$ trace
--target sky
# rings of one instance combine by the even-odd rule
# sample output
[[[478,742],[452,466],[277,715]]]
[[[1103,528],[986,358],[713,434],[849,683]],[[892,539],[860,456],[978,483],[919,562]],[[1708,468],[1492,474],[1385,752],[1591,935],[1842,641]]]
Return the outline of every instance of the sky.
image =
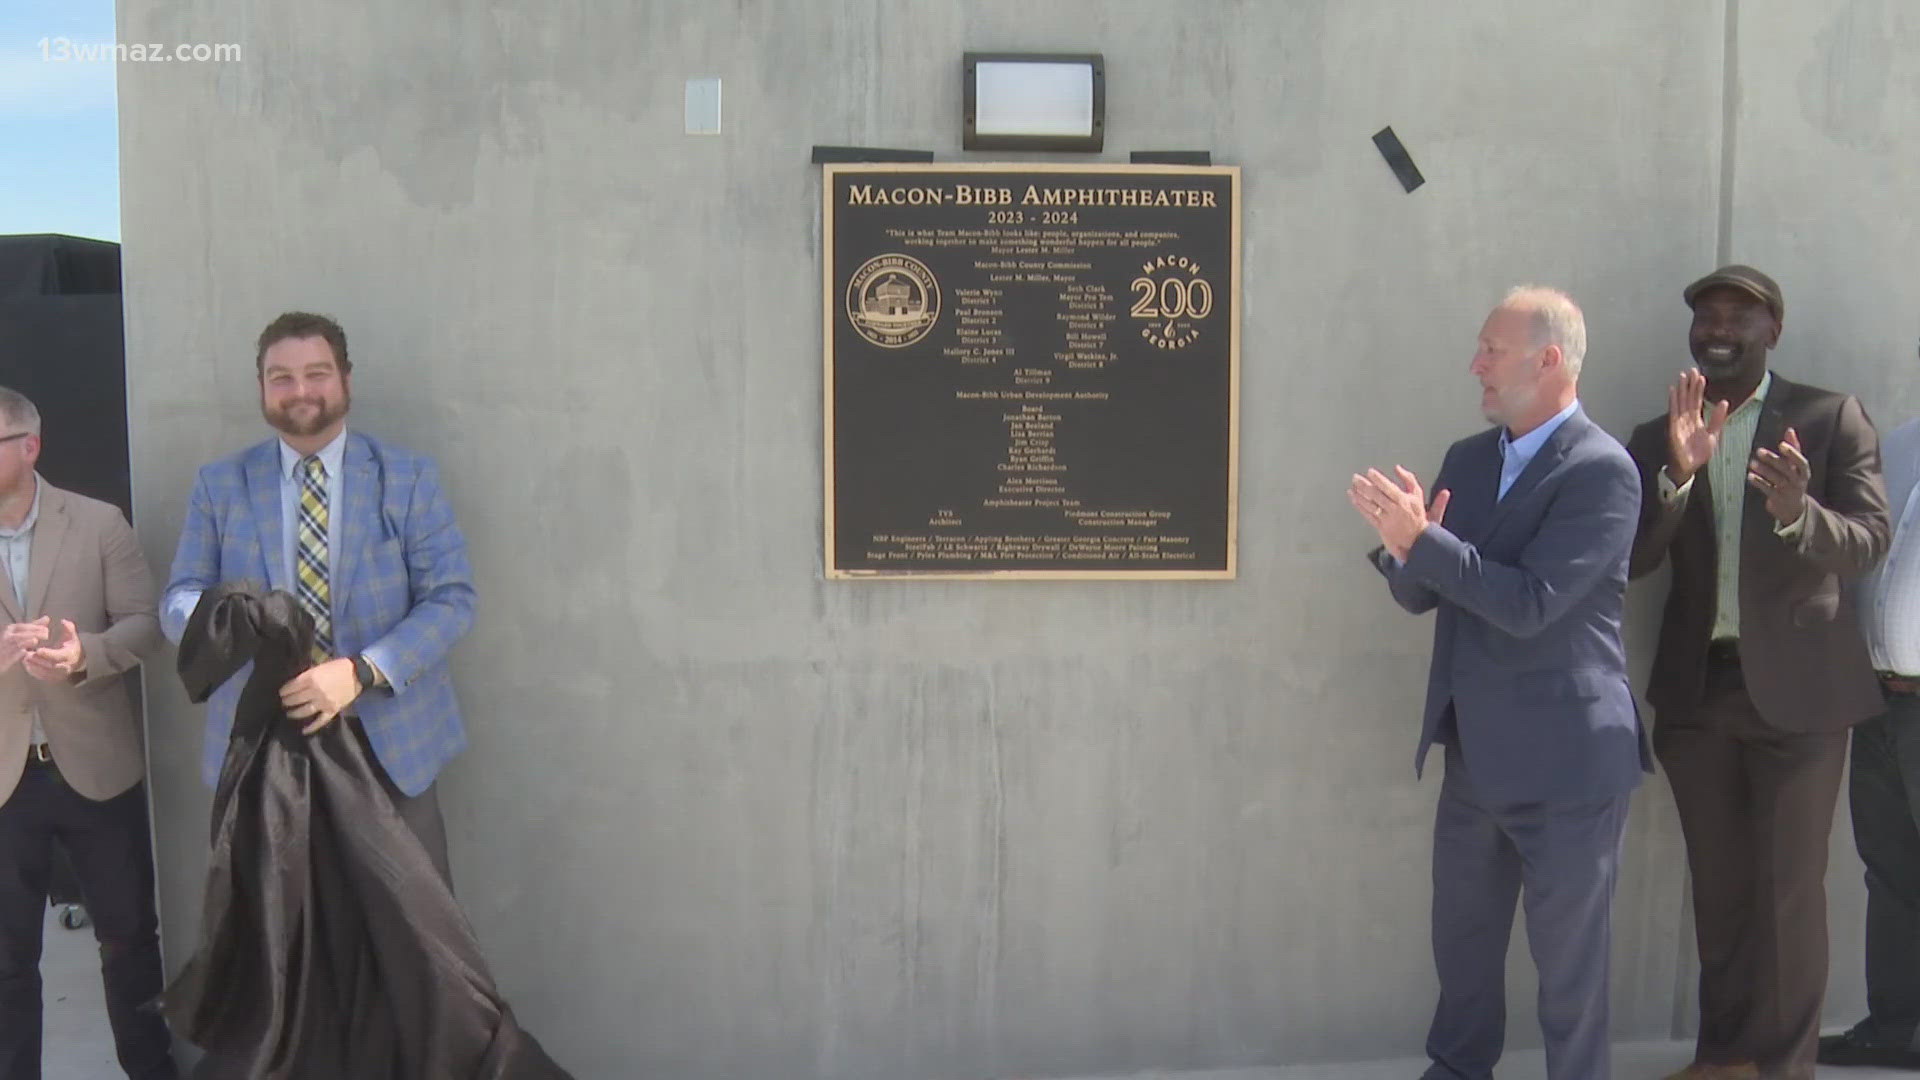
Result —
[[[0,234],[59,233],[115,241],[120,239],[117,112],[113,61],[76,59],[75,47],[114,41],[114,0],[0,0]]]

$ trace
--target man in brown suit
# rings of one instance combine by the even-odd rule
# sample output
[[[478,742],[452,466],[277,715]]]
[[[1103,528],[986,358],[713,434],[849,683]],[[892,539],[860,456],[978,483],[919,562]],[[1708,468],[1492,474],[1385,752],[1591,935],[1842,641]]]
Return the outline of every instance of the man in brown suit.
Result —
[[[122,1068],[132,1080],[171,1080],[176,1076],[166,1024],[147,1005],[162,989],[141,735],[124,674],[161,644],[154,585],[134,532],[116,507],[47,484],[35,471],[41,445],[38,409],[14,390],[0,388],[0,643],[0,1080],[38,1080],[41,1074],[41,984],[39,966],[53,843],[57,838],[69,854],[100,944],[108,1016]]]
[[[1828,963],[1825,877],[1829,837],[1851,726],[1882,711],[1883,702],[1845,585],[1870,570],[1887,550],[1890,528],[1876,433],[1857,399],[1771,375],[1766,356],[1780,338],[1784,304],[1776,282],[1753,268],[1729,265],[1690,285],[1683,294],[1694,312],[1689,345],[1698,366],[1670,388],[1667,413],[1635,428],[1628,448],[1641,469],[1644,502],[1630,570],[1639,577],[1671,557],[1673,578],[1647,698],[1656,711],[1654,746],[1674,792],[1688,852],[1700,964],[1700,1025],[1695,1062],[1676,1076],[1692,1080],[1805,1080],[1812,1077]]]

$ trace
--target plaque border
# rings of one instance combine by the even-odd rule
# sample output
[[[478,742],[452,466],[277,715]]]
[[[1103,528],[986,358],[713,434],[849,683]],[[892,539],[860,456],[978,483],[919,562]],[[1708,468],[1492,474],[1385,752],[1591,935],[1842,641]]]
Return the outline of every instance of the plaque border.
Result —
[[[1236,580],[1238,564],[1240,404],[1241,391],[1242,173],[1238,165],[1185,166],[1112,163],[967,162],[826,164],[822,169],[822,266],[821,270],[823,357],[823,568],[828,581],[1029,581],[1050,580],[1113,581]],[[1231,194],[1230,245],[1232,276],[1229,310],[1229,380],[1226,563],[1225,570],[1062,570],[906,570],[851,569],[835,566],[834,336],[836,323],[834,267],[835,179],[842,175],[889,175],[957,172],[1115,174],[1138,176],[1226,176]]]

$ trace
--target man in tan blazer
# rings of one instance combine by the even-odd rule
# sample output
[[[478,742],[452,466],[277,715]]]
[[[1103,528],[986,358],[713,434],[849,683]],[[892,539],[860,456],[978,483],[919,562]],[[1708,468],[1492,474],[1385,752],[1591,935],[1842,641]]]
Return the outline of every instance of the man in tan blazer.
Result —
[[[173,1080],[177,1075],[164,1022],[145,1006],[162,988],[141,734],[124,674],[161,645],[153,582],[133,531],[116,507],[47,484],[35,471],[41,445],[39,412],[23,395],[0,386],[0,860],[0,1080],[39,1080],[42,988],[39,967],[53,843],[58,840],[70,856],[101,950],[107,1009],[121,1067],[132,1080]]]
[[[1682,292],[1694,315],[1688,344],[1698,365],[1670,388],[1667,412],[1635,428],[1628,448],[1641,469],[1643,509],[1631,565],[1636,578],[1670,561],[1674,571],[1647,696],[1656,713],[1654,747],[1673,789],[1689,859],[1700,973],[1697,1059],[1678,1076],[1688,1080],[1812,1080],[1828,959],[1825,877],[1829,839],[1851,726],[1885,709],[1848,588],[1886,554],[1891,530],[1876,433],[1858,399],[1778,377],[1767,360],[1781,334],[1784,300],[1773,278],[1738,264],[1711,273]]]

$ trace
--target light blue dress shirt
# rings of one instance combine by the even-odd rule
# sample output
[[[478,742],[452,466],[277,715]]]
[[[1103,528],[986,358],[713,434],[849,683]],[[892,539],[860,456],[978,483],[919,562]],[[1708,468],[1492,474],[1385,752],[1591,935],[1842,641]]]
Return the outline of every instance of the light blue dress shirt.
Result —
[[[1497,497],[1502,499],[1551,435],[1580,407],[1577,400],[1527,434],[1517,439],[1510,439],[1508,431],[1502,428],[1499,445],[1502,456],[1502,465]]]

